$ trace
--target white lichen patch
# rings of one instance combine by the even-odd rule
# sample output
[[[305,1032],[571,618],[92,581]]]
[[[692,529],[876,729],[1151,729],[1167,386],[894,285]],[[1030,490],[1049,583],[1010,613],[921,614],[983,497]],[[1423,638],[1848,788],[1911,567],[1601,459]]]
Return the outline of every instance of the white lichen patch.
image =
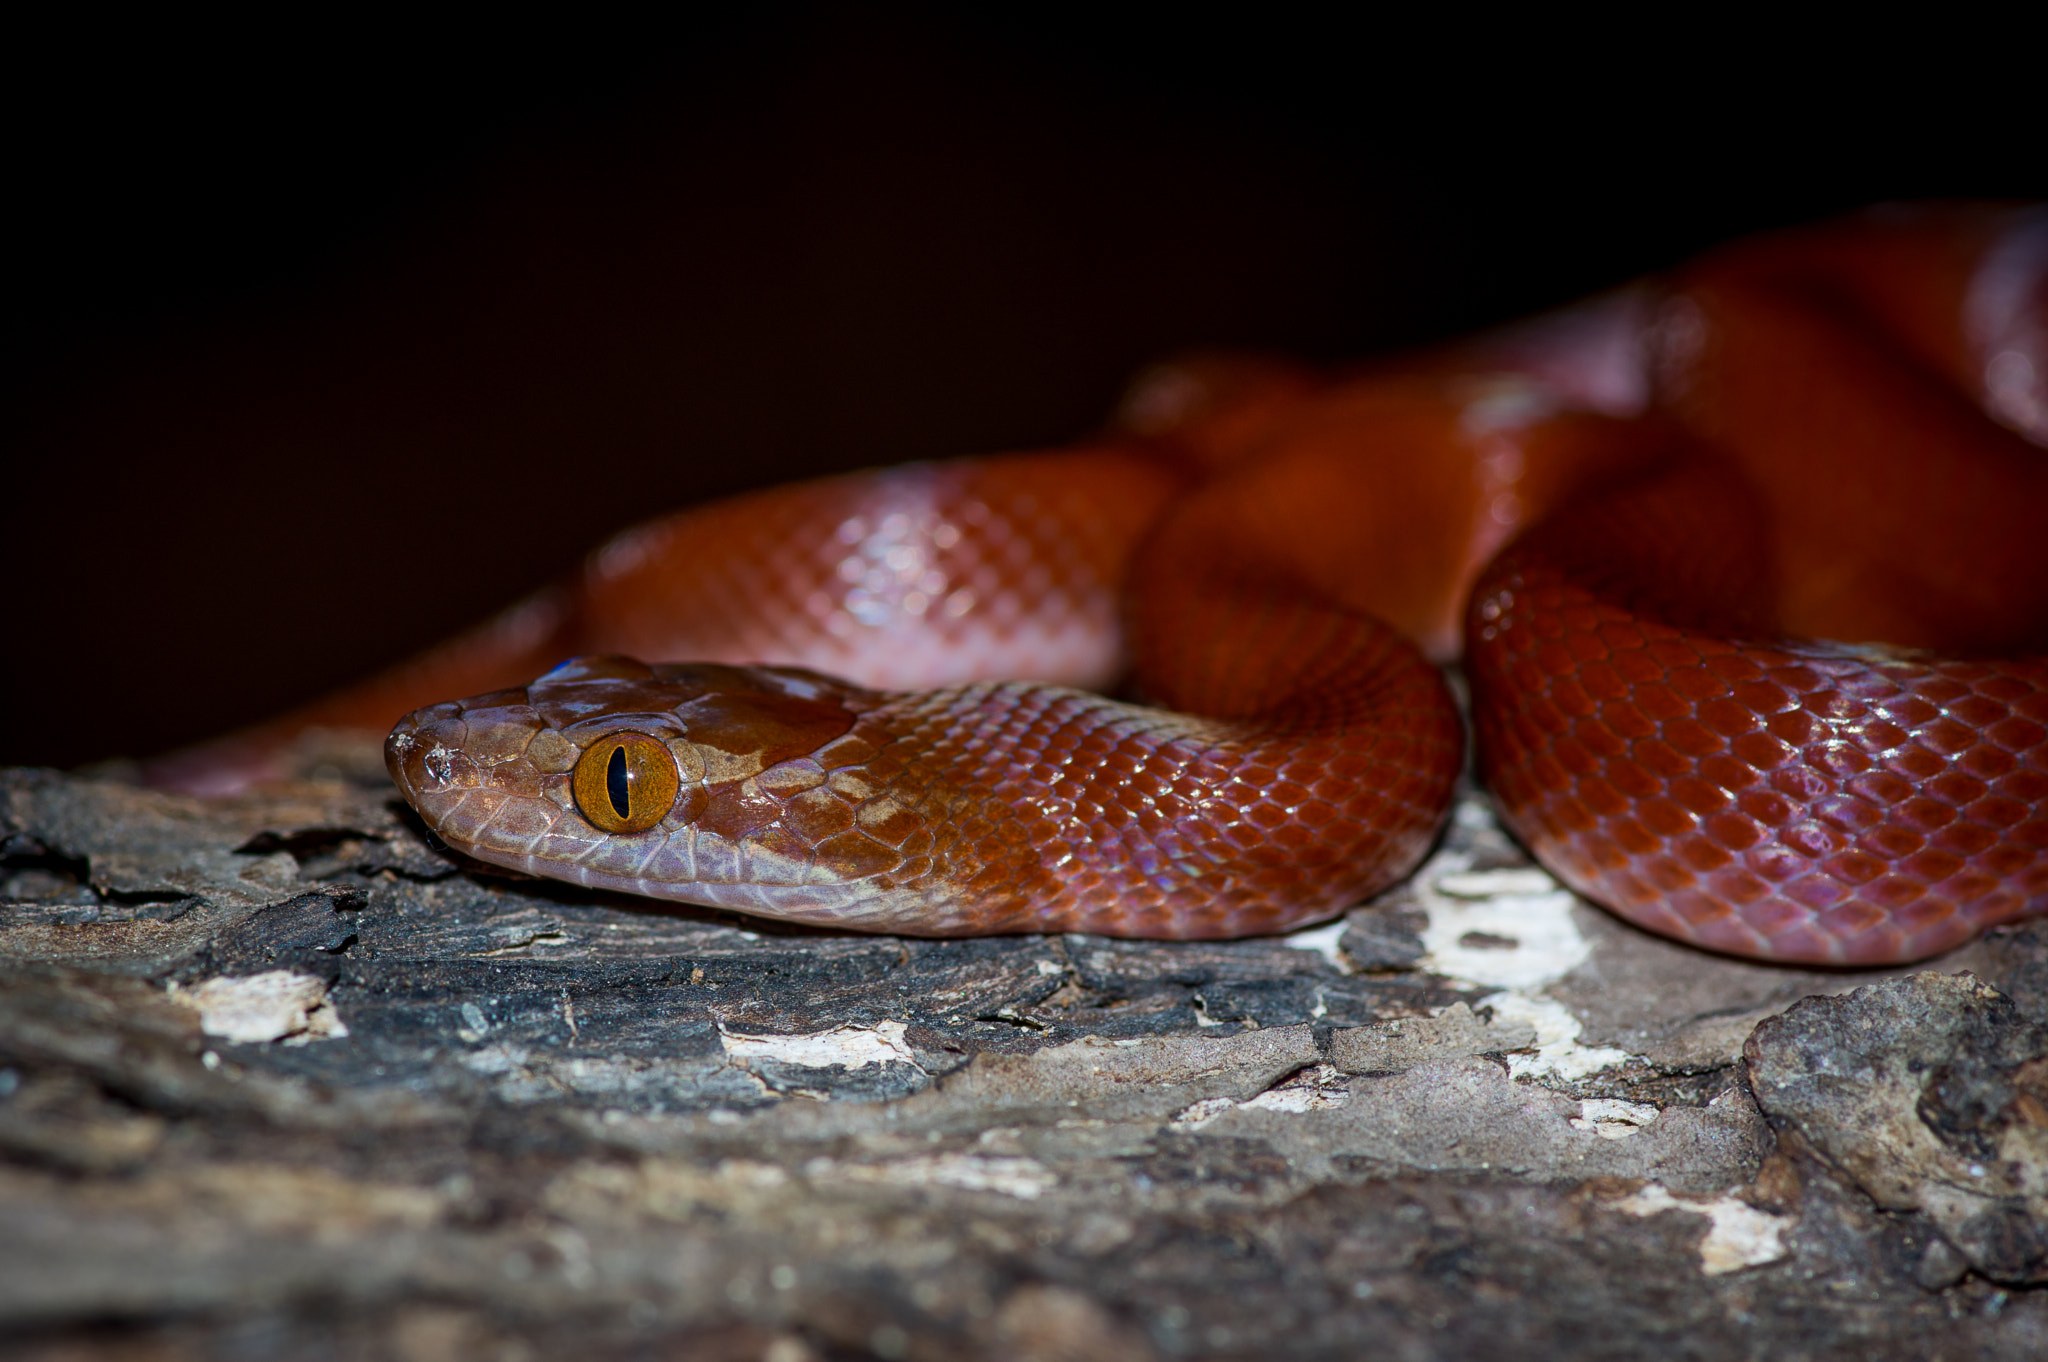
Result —
[[[1333,1109],[1344,1106],[1350,1099],[1345,1076],[1330,1064],[1317,1064],[1297,1072],[1285,1081],[1239,1104],[1244,1109],[1296,1113]]]
[[[1024,1200],[1033,1200],[1056,1187],[1060,1179],[1049,1167],[1029,1157],[993,1157],[961,1153],[945,1153],[873,1164],[859,1164],[820,1158],[805,1164],[804,1174],[815,1186],[834,1182],[914,1186],[938,1185],[970,1191],[992,1192]]]
[[[493,1043],[462,1054],[460,1060],[464,1068],[481,1075],[498,1076],[517,1074],[526,1069],[532,1057],[532,1052],[527,1046]]]
[[[1234,1109],[1300,1114],[1341,1108],[1347,1104],[1350,1096],[1343,1073],[1329,1064],[1317,1064],[1301,1070],[1275,1086],[1241,1102],[1227,1097],[1206,1099],[1192,1104],[1174,1115],[1170,1123],[1174,1127],[1187,1130],[1198,1130]]]
[[[1340,952],[1339,943],[1349,923],[1341,918],[1335,921],[1293,931],[1280,938],[1282,944],[1290,948],[1319,953],[1341,972],[1350,973],[1350,967]]]
[[[1199,1129],[1230,1111],[1235,1110],[1239,1104],[1228,1096],[1201,1100],[1192,1104],[1175,1115],[1170,1122],[1172,1126],[1188,1129]]]
[[[1625,1050],[1579,1044],[1581,1021],[1564,1006],[1542,992],[1588,960],[1593,947],[1574,919],[1575,896],[1539,867],[1472,870],[1468,853],[1446,849],[1423,868],[1416,880],[1416,899],[1427,915],[1421,967],[1456,981],[1500,990],[1477,1004],[1492,1009],[1497,1023],[1522,1023],[1534,1029],[1535,1045],[1507,1056],[1511,1073],[1517,1077],[1580,1080],[1632,1058]],[[1460,809],[1460,820],[1491,819],[1488,814]]]
[[[1588,1099],[1580,1102],[1581,1116],[1571,1119],[1570,1124],[1575,1128],[1588,1131],[1608,1139],[1625,1139],[1635,1134],[1657,1118],[1661,1110],[1654,1105],[1615,1099]]]
[[[316,977],[280,970],[244,977],[216,977],[187,988],[173,982],[169,989],[172,1000],[197,1012],[203,1033],[234,1043],[282,1042],[302,1045],[313,1040],[345,1038],[348,1030],[327,998],[327,984]]]
[[[1788,1256],[1783,1237],[1795,1224],[1795,1218],[1763,1212],[1730,1195],[1696,1198],[1675,1196],[1660,1184],[1651,1183],[1632,1195],[1612,1203],[1615,1208],[1644,1218],[1675,1209],[1708,1218],[1711,1225],[1699,1248],[1703,1273],[1720,1275],[1773,1262]]]
[[[1457,979],[1507,989],[1537,989],[1562,977],[1590,956],[1591,946],[1571,918],[1573,895],[1537,869],[1472,872],[1460,869],[1432,876],[1427,866],[1416,889],[1429,921],[1422,934],[1424,969]]]
[[[885,1020],[872,1026],[844,1025],[817,1033],[786,1035],[764,1035],[733,1032],[720,1028],[720,1041],[729,1060],[739,1064],[766,1059],[813,1069],[840,1066],[852,1069],[895,1062],[921,1068],[907,1040],[905,1023]]]
[[[1465,900],[1489,900],[1505,895],[1543,895],[1558,891],[1560,886],[1548,872],[1536,867],[1522,867],[1477,871],[1449,871],[1436,877],[1432,886],[1440,893]]]
[[[1554,1078],[1568,1082],[1583,1079],[1611,1067],[1625,1063],[1632,1057],[1625,1051],[1612,1047],[1580,1045],[1578,1039],[1583,1023],[1560,1002],[1515,991],[1506,991],[1483,998],[1478,1006],[1492,1009],[1497,1023],[1518,1022],[1533,1028],[1536,1038],[1533,1048],[1506,1055],[1510,1072],[1516,1078]]]

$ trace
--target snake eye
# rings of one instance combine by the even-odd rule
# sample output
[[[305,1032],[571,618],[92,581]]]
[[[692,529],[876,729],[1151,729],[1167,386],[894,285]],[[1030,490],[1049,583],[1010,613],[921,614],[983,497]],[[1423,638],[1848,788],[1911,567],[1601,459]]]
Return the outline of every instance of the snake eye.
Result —
[[[678,794],[680,779],[672,753],[664,743],[646,734],[628,731],[612,733],[592,744],[579,759],[572,774],[572,790],[577,807],[592,824],[608,833],[635,834],[651,828],[669,812]]]

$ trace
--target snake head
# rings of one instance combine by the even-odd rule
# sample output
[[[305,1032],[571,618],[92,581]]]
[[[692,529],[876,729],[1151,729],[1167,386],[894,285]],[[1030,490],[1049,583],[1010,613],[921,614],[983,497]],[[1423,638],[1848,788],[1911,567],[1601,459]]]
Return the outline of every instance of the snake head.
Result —
[[[619,655],[571,658],[529,685],[430,706],[404,717],[386,740],[386,766],[396,784],[433,830],[453,847],[481,861],[589,885],[702,902],[724,902],[719,885],[805,880],[833,829],[805,825],[806,793],[822,790],[832,771],[861,764],[874,748],[851,730],[880,697],[831,678],[796,668],[644,663]]]

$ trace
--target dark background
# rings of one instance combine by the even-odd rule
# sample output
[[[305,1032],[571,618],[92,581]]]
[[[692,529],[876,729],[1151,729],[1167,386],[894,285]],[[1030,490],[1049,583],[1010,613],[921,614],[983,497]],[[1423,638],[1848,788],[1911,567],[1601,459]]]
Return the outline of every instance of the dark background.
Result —
[[[1191,345],[1267,347],[1333,358],[1412,345],[1534,310],[1668,264],[1721,239],[1893,197],[2048,194],[2038,79],[2016,34],[1929,29],[1893,36],[1708,27],[1653,39],[1611,29],[1570,34],[1463,13],[1343,27],[1265,12],[1206,26],[1183,9],[1023,10],[991,19],[932,7],[779,6],[674,34],[588,27],[463,33],[165,28],[25,37],[8,59],[10,249],[0,392],[0,532],[6,575],[0,761],[61,764],[147,753],[253,720],[394,660],[562,572],[610,529],[695,500],[823,470],[1059,441],[1091,428],[1144,360]]]

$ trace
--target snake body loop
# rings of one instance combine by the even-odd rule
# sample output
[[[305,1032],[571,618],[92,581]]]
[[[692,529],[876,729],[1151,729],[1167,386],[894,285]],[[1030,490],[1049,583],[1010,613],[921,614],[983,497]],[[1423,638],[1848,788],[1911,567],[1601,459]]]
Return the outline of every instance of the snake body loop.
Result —
[[[1570,887],[1655,932],[1753,958],[1859,964],[1920,959],[2048,901],[2048,218],[2039,209],[1891,209],[1728,247],[1668,277],[1438,352],[1338,373],[1234,358],[1172,363],[1142,377],[1109,434],[1075,449],[891,469],[758,493],[652,521],[598,550],[580,579],[298,722],[347,722],[551,669],[531,684],[417,709],[389,737],[391,775],[441,837],[480,859],[578,882],[823,924],[935,936],[1037,930],[1209,938],[1270,931],[1333,914],[1411,871],[1441,826],[1461,761],[1460,720],[1436,664],[1464,655],[1480,774],[1512,831]],[[624,775],[579,777],[579,762],[630,743],[634,772],[675,770],[667,811],[643,827]]]

